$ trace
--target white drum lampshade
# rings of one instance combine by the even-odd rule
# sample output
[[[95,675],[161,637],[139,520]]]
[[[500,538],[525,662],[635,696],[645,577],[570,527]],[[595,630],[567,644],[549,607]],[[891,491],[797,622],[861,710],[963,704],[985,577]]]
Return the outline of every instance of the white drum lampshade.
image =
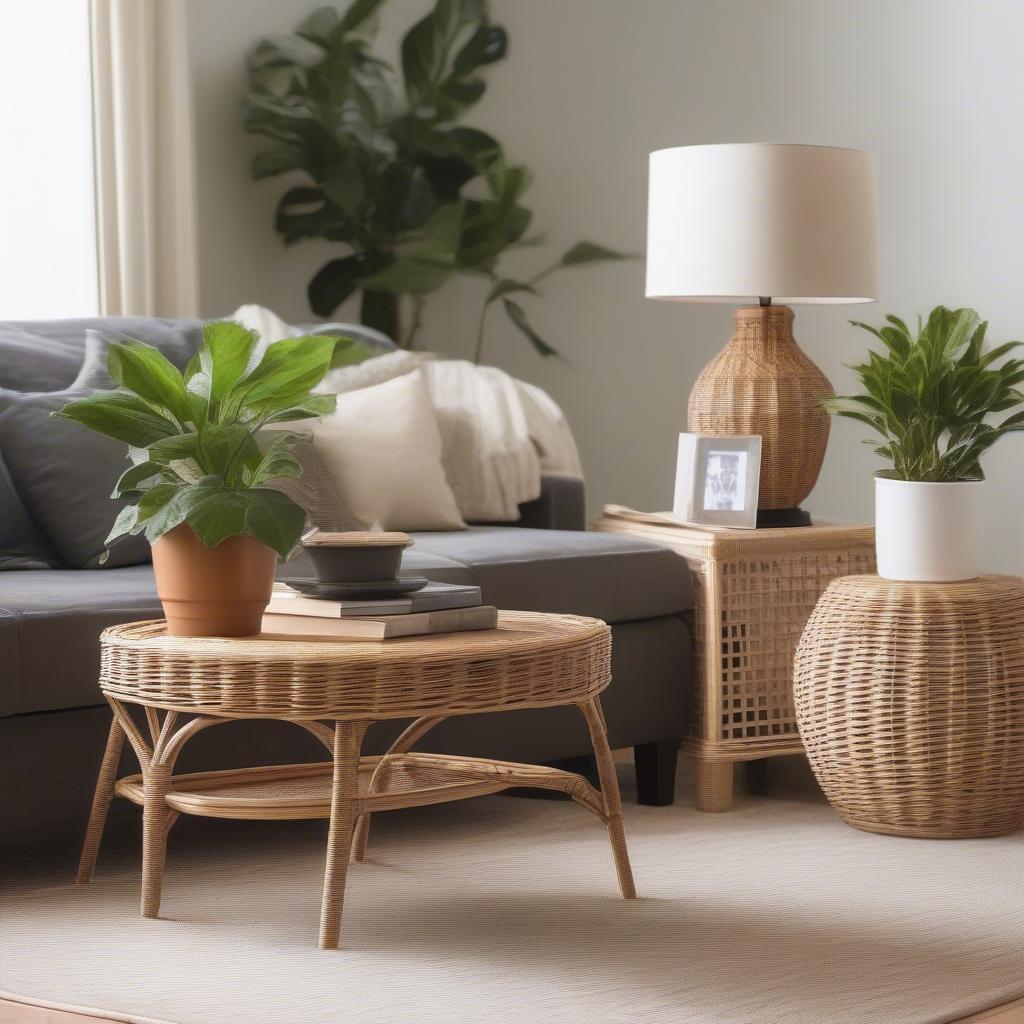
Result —
[[[730,144],[681,147],[655,151],[650,157],[646,296],[676,301],[729,302],[757,299],[759,306],[736,309],[736,334],[728,346],[704,369],[690,396],[687,428],[694,433],[763,436],[759,503],[762,525],[784,525],[810,521],[798,508],[817,480],[827,443],[829,419],[819,402],[833,391],[824,375],[797,346],[792,333],[793,312],[785,303],[852,303],[873,301],[877,296],[876,191],[874,157],[865,151],[821,146],[773,144]]]

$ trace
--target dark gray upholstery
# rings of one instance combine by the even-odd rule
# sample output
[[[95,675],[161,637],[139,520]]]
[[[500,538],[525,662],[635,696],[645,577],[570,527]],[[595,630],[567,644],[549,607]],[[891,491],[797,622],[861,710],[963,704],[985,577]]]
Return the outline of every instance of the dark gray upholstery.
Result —
[[[584,533],[583,485],[573,478],[545,478],[540,498],[524,507],[518,526],[475,526],[460,532],[416,534],[403,569],[441,581],[479,583],[486,601],[507,608],[587,614],[608,620],[613,626],[613,682],[602,699],[613,745],[671,745],[684,733],[692,686],[689,577],[676,555],[663,548],[613,535]],[[107,625],[161,615],[150,564],[100,569],[9,569],[0,573],[0,777],[17,785],[0,786],[0,845],[27,842],[78,827],[86,815],[109,720],[98,688],[99,634]],[[107,491],[121,465],[109,465],[86,444],[86,431],[45,446],[40,439],[55,436],[45,415],[62,396],[49,395],[15,416],[0,411],[0,445],[30,522],[5,490],[0,469],[0,549],[20,558],[35,528],[58,548],[65,561],[81,565],[95,551],[97,523],[84,514],[85,495]],[[129,318],[0,324],[0,408],[18,392],[64,392],[77,378],[83,362],[86,329],[125,335],[153,344],[181,367],[199,344],[201,322]],[[423,744],[428,748],[541,762],[581,756],[590,751],[586,728],[574,708],[461,718],[441,725]],[[300,730],[277,723],[237,723],[200,734],[178,763],[182,771],[323,758],[323,750]],[[379,752],[401,723],[373,726],[365,748]],[[308,575],[310,566],[301,558],[280,568],[282,575]],[[113,515],[104,497],[103,536]],[[43,541],[42,563],[53,559]]]
[[[106,626],[135,619],[159,617],[160,613],[150,564],[110,570],[66,570],[10,572],[0,574],[0,715],[95,705],[102,700],[97,687],[98,665],[98,635]]]
[[[473,527],[453,534],[414,534],[417,544],[407,552],[402,570],[445,582],[480,584],[484,600],[500,607],[594,615],[613,624],[678,615],[688,610],[692,599],[687,574],[679,571],[678,557],[667,549],[614,535],[563,531],[536,531],[513,527]],[[134,619],[161,617],[151,566],[141,565],[116,570],[8,572],[0,575],[0,716],[79,707],[98,704],[98,635],[105,626]],[[280,575],[313,575],[302,554],[282,568]]]
[[[17,773],[17,785],[0,786],[0,846],[78,837],[86,819],[111,716],[105,706],[73,710],[0,718],[0,760],[9,780]],[[682,734],[691,693],[691,651],[688,624],[680,615],[613,626],[613,684],[601,698],[614,748]],[[581,716],[573,709],[555,708],[459,718],[440,725],[418,748],[541,763],[587,755],[591,749]],[[252,765],[324,760],[324,748],[301,729],[280,723],[247,721],[201,732],[185,749],[175,770],[183,772]],[[363,747],[367,753],[381,753],[406,722],[388,722],[371,726]],[[138,808],[117,799],[111,813],[138,816]],[[130,753],[124,754],[122,774],[139,771]]]
[[[177,366],[183,367],[198,346],[203,321],[189,319],[163,319],[136,317],[108,317],[41,321],[0,322],[0,388],[20,392],[61,390],[70,386],[76,378],[83,361],[86,330],[95,330],[110,334],[120,334],[153,345]]]
[[[620,535],[494,526],[472,527],[459,533],[413,533],[416,544],[412,551],[442,556],[463,564],[483,591],[484,600],[499,607],[592,615],[613,624],[679,613],[691,608],[692,596],[688,574],[680,571],[678,556],[663,547]]]
[[[557,475],[547,475],[544,479],[544,486],[540,496],[535,500],[520,506],[521,517],[515,525],[539,529],[562,529],[583,530],[585,526],[585,494],[582,480],[576,477]]]
[[[3,460],[0,455],[0,570],[52,568],[59,564],[58,557],[42,536],[30,517],[14,487]]]

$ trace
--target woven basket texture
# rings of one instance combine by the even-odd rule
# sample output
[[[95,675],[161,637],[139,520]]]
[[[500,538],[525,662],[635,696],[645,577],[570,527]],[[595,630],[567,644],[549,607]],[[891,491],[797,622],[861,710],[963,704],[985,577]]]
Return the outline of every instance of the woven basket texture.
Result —
[[[914,583],[883,580],[876,576],[857,576],[833,581],[812,615],[796,652],[794,685],[800,731],[815,774],[831,802],[849,824],[868,831],[925,838],[968,838],[1003,834],[1024,826],[1024,581],[1016,577],[989,576],[962,583]]]
[[[707,435],[761,435],[762,441],[758,507],[762,509],[783,509],[797,507],[809,495],[817,480],[825,454],[830,428],[829,416],[819,403],[833,392],[828,379],[796,344],[792,329],[794,316],[791,307],[783,306],[741,307],[734,311],[735,333],[728,345],[703,369],[689,397],[688,430]]]
[[[459,714],[575,703],[599,694],[610,682],[611,632],[604,622],[583,617],[520,612],[500,612],[498,629],[379,641],[290,641],[276,640],[168,637],[162,620],[109,627],[101,636],[101,690],[110,696],[151,706],[202,714],[310,720],[322,718],[357,720]]]
[[[801,749],[792,690],[793,657],[805,625],[822,593],[835,578],[874,570],[873,530],[869,527],[811,527],[797,529],[753,531],[740,535],[688,531],[688,541],[681,538],[672,546],[688,559],[695,591],[694,613],[698,677],[703,682],[695,688],[693,726],[686,747],[705,756],[753,757],[758,754]]]

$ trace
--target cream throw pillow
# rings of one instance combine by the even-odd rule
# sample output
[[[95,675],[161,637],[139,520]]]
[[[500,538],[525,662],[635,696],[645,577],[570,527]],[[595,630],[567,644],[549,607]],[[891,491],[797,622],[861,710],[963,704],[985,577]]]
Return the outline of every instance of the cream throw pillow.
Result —
[[[360,522],[378,524],[384,530],[417,531],[445,531],[465,528],[443,468],[441,437],[426,382],[420,369],[394,379],[338,396],[337,412],[312,425],[313,446],[333,484]]]

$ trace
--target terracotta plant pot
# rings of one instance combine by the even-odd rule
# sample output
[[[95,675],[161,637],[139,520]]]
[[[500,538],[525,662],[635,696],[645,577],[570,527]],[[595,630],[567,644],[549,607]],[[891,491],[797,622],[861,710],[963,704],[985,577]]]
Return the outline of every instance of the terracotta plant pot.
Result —
[[[273,550],[250,536],[234,536],[211,548],[207,547],[188,525],[181,525],[168,532],[151,546],[158,595],[163,605],[169,634],[177,636],[247,636],[260,634],[262,616],[271,596],[277,558]]]

